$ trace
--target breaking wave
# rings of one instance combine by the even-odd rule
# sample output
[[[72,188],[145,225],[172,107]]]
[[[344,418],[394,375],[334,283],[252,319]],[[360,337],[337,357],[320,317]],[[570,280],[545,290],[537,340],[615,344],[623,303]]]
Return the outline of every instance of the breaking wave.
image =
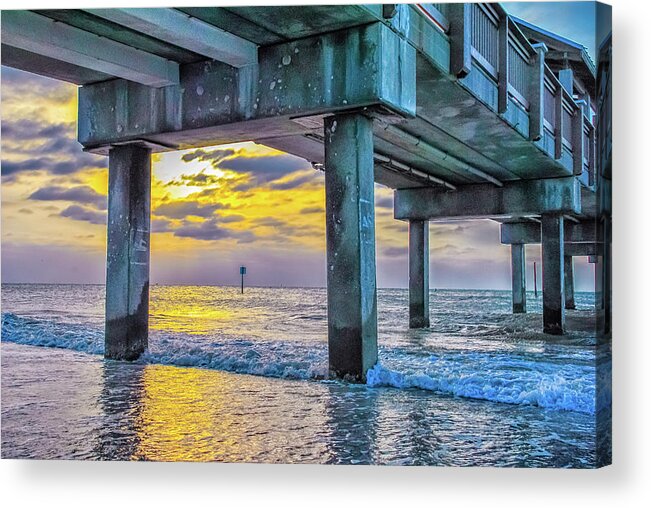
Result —
[[[532,354],[458,351],[448,351],[426,357],[405,353],[404,349],[383,347],[380,354],[381,362],[367,372],[368,387],[392,387],[400,389],[422,389],[448,395],[512,404],[533,405],[548,409],[574,411],[592,414],[610,405],[610,362],[605,360],[598,370],[593,360],[572,361],[561,355],[553,361],[537,359]],[[150,348],[138,359],[140,363],[206,368],[236,373],[288,379],[321,380],[327,378],[327,345],[321,342],[277,341],[252,341],[226,336],[203,336],[199,339],[184,334],[174,335],[164,332],[152,332],[150,339]],[[26,345],[61,348],[97,355],[104,353],[104,331],[96,327],[27,318],[10,313],[2,313],[2,341]],[[601,388],[597,401],[597,383]]]
[[[433,358],[430,366],[426,369],[411,372],[391,369],[379,363],[367,372],[367,384],[374,387],[383,386],[405,389],[416,388],[461,397],[511,404],[533,405],[548,409],[574,411],[592,414],[610,405],[610,363],[597,370],[594,365],[560,365],[555,363],[502,358],[473,352],[461,359],[455,354],[448,354]],[[601,391],[597,401],[596,378],[599,369]]]

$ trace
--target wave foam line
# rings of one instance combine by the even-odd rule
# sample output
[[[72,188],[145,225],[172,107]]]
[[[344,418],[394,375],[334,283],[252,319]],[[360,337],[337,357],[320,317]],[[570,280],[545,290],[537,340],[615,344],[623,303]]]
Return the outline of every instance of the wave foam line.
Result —
[[[487,369],[481,364],[450,362],[446,367],[429,369],[425,372],[406,373],[384,367],[380,362],[367,372],[367,385],[373,387],[383,386],[404,389],[415,388],[460,397],[485,400],[502,403],[537,406],[548,409],[573,411],[592,414],[610,405],[609,386],[601,385],[603,393],[596,401],[595,377],[588,375],[578,378],[557,373],[547,373],[530,370],[536,366],[531,364],[528,369],[507,370]]]
[[[456,396],[503,403],[533,405],[551,409],[570,410],[593,414],[610,405],[610,361],[596,369],[593,364],[554,363],[503,353],[495,354],[483,352],[443,353],[419,360],[413,355],[389,348],[382,348],[381,356],[392,369],[379,363],[367,372],[367,387],[387,386],[402,389],[416,388]],[[314,380],[327,378],[327,348],[325,343],[301,343],[293,341],[250,341],[239,338],[201,337],[200,342],[193,336],[172,336],[155,333],[150,339],[150,346],[137,363],[196,367],[275,378]],[[6,313],[2,315],[2,340],[25,345],[60,348],[99,355],[104,353],[103,330],[93,327],[37,320]],[[595,383],[599,383],[600,391],[596,392]],[[413,373],[414,365],[421,371]]]
[[[58,323],[27,318],[10,313],[2,313],[2,340],[19,344],[44,347],[62,348],[92,354],[104,354],[104,332],[95,328],[84,327],[79,325]]]
[[[205,336],[200,343],[194,337],[151,334],[150,346],[136,362],[142,364],[158,364],[185,367],[195,367],[268,377],[291,379],[324,379],[327,375],[327,351],[324,344],[306,344],[294,342],[279,342],[251,341],[239,339],[215,339]],[[26,318],[5,312],[2,316],[2,341],[24,345],[59,348],[100,355],[104,353],[104,331],[93,328]]]

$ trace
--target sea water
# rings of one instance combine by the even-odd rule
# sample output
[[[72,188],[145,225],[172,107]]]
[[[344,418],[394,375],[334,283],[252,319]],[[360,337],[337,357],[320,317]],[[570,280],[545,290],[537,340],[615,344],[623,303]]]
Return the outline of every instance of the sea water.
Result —
[[[155,286],[151,288],[149,348],[137,363],[103,361],[104,286],[88,285],[2,285],[2,458],[65,458],[110,460],[181,460],[204,461],[550,467],[593,467],[609,460],[610,380],[610,346],[596,340],[593,293],[577,293],[577,310],[568,312],[568,333],[560,338],[541,333],[541,297],[528,294],[528,314],[512,315],[510,291],[438,290],[430,293],[431,328],[422,330],[408,329],[408,292],[402,288],[378,290],[379,363],[368,372],[366,386],[328,380],[326,290],[319,288],[247,288],[242,296],[236,287],[190,286]]]

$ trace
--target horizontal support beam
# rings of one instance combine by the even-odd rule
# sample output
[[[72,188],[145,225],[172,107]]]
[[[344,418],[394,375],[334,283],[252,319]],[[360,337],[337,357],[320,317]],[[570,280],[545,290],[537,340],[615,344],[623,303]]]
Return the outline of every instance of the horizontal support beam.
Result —
[[[501,224],[500,231],[502,244],[536,244],[541,243],[541,227],[540,223],[532,222],[515,222]],[[597,242],[596,231],[596,225],[594,221],[589,221],[575,222],[565,221],[564,232],[566,241],[572,243],[593,243]]]
[[[396,219],[438,220],[460,218],[466,219],[477,218],[520,217],[545,213],[577,214],[581,211],[580,186],[578,180],[572,177],[562,178],[518,181],[505,183],[501,188],[488,184],[466,185],[453,192],[443,192],[439,190],[426,188],[403,189],[395,191],[394,208],[394,215]]]
[[[564,248],[564,252],[566,256],[579,257],[588,257],[593,256],[602,255],[603,251],[603,244],[595,243],[574,243],[566,242]]]
[[[112,79],[114,77],[107,74],[59,60],[11,46],[2,44],[0,50],[2,57],[2,65],[50,78],[81,85]]]
[[[155,38],[207,57],[236,67],[257,64],[258,60],[258,52],[257,45],[219,28],[172,8],[113,8],[109,9],[86,9],[89,13]]]
[[[412,152],[420,155],[439,166],[447,168],[453,171],[469,173],[495,185],[499,187],[503,186],[502,182],[483,171],[477,169],[456,157],[437,148],[418,137],[411,134],[391,124],[378,125],[375,129],[377,135],[384,140],[399,146],[406,146]]]
[[[178,64],[161,57],[133,48],[129,46],[56,21],[30,11],[6,10],[2,12],[2,43],[32,53],[152,87],[162,87],[179,84],[179,68]]]
[[[154,89],[119,80],[84,86],[79,91],[78,141],[88,150],[102,152],[108,145],[142,139],[175,148],[264,139],[310,132],[314,130],[313,122],[303,122],[302,118],[370,107],[378,107],[395,114],[410,116],[415,114],[416,80],[416,50],[404,39],[382,23],[374,23],[346,30],[259,48],[259,65],[236,68],[220,62],[200,62],[181,66],[180,85]]]

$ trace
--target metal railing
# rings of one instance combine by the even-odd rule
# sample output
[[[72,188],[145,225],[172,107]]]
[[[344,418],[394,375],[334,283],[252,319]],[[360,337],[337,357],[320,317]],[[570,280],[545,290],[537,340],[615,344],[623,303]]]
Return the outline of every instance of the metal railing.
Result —
[[[446,31],[450,41],[450,72],[461,78],[477,68],[498,88],[497,113],[504,116],[509,108],[516,107],[525,112],[529,119],[529,139],[546,147],[552,139],[553,150],[547,150],[550,156],[566,164],[569,157],[572,161],[572,170],[575,175],[584,175],[583,181],[594,183],[595,151],[595,130],[589,119],[589,115],[562,86],[556,76],[544,62],[546,49],[543,45],[533,46],[502,7],[497,3],[427,4],[429,9],[434,9],[443,21],[442,25],[449,27]]]
[[[496,79],[497,76],[499,43],[498,39],[499,31],[499,18],[496,11],[492,7],[487,4],[471,4],[471,35],[472,55],[476,60],[480,61],[485,70]]]

